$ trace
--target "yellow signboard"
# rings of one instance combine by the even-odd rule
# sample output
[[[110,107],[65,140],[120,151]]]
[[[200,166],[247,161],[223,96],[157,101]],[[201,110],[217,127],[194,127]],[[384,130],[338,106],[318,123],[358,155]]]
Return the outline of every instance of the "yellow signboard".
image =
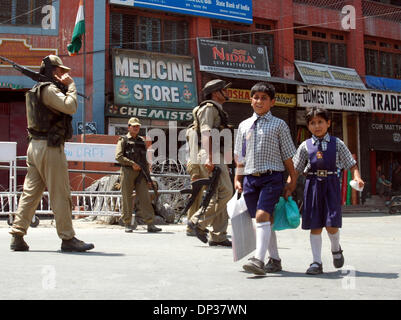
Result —
[[[228,95],[230,98],[230,102],[248,103],[249,105],[250,101],[250,90],[232,88],[228,88]],[[296,95],[294,94],[276,93],[276,101],[275,106],[288,107],[295,107],[296,105]]]

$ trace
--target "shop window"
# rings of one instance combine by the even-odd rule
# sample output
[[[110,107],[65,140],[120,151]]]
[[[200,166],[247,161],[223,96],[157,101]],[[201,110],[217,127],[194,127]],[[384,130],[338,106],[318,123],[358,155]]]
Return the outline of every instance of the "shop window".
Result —
[[[161,36],[161,20],[156,18],[142,17],[142,15],[139,19],[138,32],[138,43],[137,45],[138,49],[143,50],[158,52],[160,52],[161,42],[160,44]]]
[[[173,20],[151,17],[115,13],[110,14],[110,46],[127,49],[143,50],[155,52],[160,52],[174,54],[185,55],[189,55],[188,30],[188,22],[181,20]]]
[[[328,43],[326,42],[313,41],[311,42],[312,50],[312,62],[316,63],[327,64],[329,63],[328,50]]]
[[[52,4],[52,0],[2,0],[0,4],[0,24],[7,25],[20,26],[41,27],[42,20],[43,16],[41,9],[44,5]]]
[[[295,39],[294,40],[294,52],[295,60],[307,61],[315,63],[328,64],[343,67],[347,67],[347,47],[345,43],[344,36],[339,34],[328,34],[323,32],[313,31],[311,33],[312,37],[308,36],[307,30],[299,29],[295,29],[294,32]],[[317,41],[317,38],[323,39],[326,41]]]
[[[296,39],[295,40],[295,52],[294,52],[296,61],[297,60],[304,61],[311,61],[310,47],[310,43],[308,40]]]
[[[337,43],[333,43],[331,44],[330,45],[330,64],[333,65],[337,66],[346,67],[347,65],[347,60],[346,45],[344,44]]]
[[[387,43],[381,41],[365,40],[365,56],[366,74],[368,75],[384,77],[391,78],[401,78],[401,55],[398,48],[400,44]]]

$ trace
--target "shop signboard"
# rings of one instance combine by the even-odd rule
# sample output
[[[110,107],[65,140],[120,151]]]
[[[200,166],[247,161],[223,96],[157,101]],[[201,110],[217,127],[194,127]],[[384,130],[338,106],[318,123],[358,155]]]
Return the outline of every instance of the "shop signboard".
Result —
[[[114,0],[110,0],[110,4],[115,4],[127,6],[144,8],[190,15],[201,16],[214,19],[219,19],[243,23],[252,24],[253,22],[252,5],[252,0],[173,0]]]
[[[250,104],[250,90],[233,88],[229,88],[227,89],[230,100],[230,102],[232,102],[245,103]],[[276,93],[275,97],[276,103],[275,101],[275,106],[288,107],[295,107],[296,105],[296,95],[294,94]]]
[[[301,107],[322,107],[327,109],[348,111],[371,112],[371,108],[370,91],[364,90],[356,90],[344,88],[321,86],[297,86],[297,104]]]
[[[250,45],[250,44],[209,39],[198,38],[198,54],[200,67],[200,71],[212,72],[222,72],[228,74],[228,77],[231,74],[247,76],[271,77],[268,59],[268,52],[266,46],[258,45]]]
[[[393,92],[375,91],[371,91],[370,93],[372,112],[382,113],[397,114],[401,114],[401,93]]]
[[[197,104],[197,96],[195,72],[193,58],[189,57],[139,51],[129,50],[113,49],[113,75],[114,97],[114,104],[119,105],[151,108],[156,107],[162,108],[185,109],[193,109]]]
[[[175,121],[189,121],[193,120],[192,114],[192,110],[185,110],[177,109],[173,110],[147,107],[125,106],[112,105],[106,108],[105,115],[107,116],[120,117],[124,117],[126,118],[135,117],[153,119]]]
[[[391,151],[401,151],[401,115],[394,114],[372,113],[371,119],[369,123],[369,147],[374,150]]]
[[[349,68],[337,67],[337,66],[321,64],[295,60],[295,65],[303,81],[307,84],[311,84],[333,86],[348,88],[367,90],[365,86],[355,69]]]

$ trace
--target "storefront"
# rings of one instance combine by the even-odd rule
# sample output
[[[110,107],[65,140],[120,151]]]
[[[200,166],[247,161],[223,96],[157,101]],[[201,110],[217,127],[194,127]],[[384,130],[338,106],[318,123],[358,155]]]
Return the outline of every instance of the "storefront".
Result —
[[[195,72],[193,59],[189,57],[132,50],[114,49],[112,53],[113,67],[113,85],[114,103],[106,108],[105,112],[107,117],[109,135],[121,135],[127,133],[127,122],[130,117],[137,117],[141,119],[141,135],[148,135],[150,130],[155,129],[163,130],[167,141],[169,141],[170,128],[176,130],[184,129],[192,119],[192,110],[198,103]],[[167,153],[168,157],[176,157]]]
[[[385,179],[392,182],[392,191],[396,192],[401,191],[401,100],[401,93],[378,91],[371,91],[372,112],[368,120],[368,143],[370,154],[371,194],[377,194],[376,185],[378,172],[384,175]]]

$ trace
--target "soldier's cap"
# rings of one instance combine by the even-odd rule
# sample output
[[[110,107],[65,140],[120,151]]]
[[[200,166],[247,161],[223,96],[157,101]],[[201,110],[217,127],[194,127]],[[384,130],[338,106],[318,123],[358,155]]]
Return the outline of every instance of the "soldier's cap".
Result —
[[[219,79],[215,79],[206,83],[203,89],[202,90],[203,95],[206,96],[211,93],[217,91],[224,89],[225,89],[231,86],[231,82],[227,83],[226,81]]]
[[[68,71],[71,70],[70,68],[64,65],[63,65],[62,61],[58,56],[54,55],[49,55],[43,59],[41,65],[41,67],[44,67],[45,64],[44,61],[48,57],[52,66],[56,66],[64,69]]]
[[[133,126],[139,125],[140,126],[141,124],[138,118],[134,117],[131,117],[128,122],[128,125]]]

